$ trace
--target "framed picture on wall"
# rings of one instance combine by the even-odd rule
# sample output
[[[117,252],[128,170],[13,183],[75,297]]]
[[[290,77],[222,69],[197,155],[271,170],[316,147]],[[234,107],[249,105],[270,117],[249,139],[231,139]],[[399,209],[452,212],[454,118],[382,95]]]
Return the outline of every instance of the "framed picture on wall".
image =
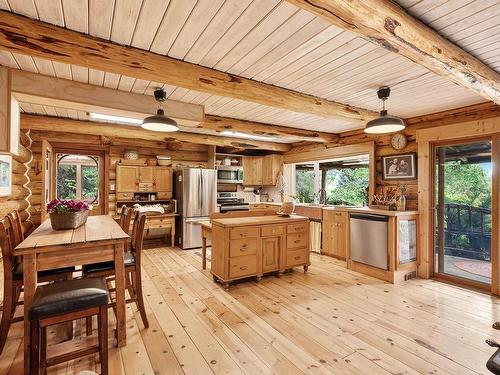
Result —
[[[394,155],[382,157],[383,177],[384,180],[402,180],[417,179],[417,174],[416,155],[414,152],[409,154]]]
[[[12,189],[11,191],[12,168],[12,157],[8,155],[0,155],[0,196],[7,196],[11,195]]]

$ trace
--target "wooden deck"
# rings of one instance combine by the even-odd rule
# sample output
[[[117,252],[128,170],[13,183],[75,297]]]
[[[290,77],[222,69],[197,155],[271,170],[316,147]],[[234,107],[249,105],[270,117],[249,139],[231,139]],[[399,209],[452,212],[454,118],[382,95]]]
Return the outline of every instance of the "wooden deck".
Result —
[[[144,287],[150,328],[145,331],[134,305],[128,305],[127,346],[120,349],[112,347],[110,354],[110,374],[252,374],[263,373],[294,374],[298,373],[331,374],[465,374],[488,373],[484,365],[492,350],[483,342],[487,337],[500,337],[491,327],[493,320],[500,320],[500,302],[498,298],[429,280],[413,280],[396,287],[342,268],[343,263],[314,253],[309,273],[305,275],[299,269],[280,278],[266,277],[258,284],[252,281],[241,283],[226,292],[213,282],[209,271],[201,271],[201,258],[193,251],[182,251],[169,248],[144,250]],[[12,327],[4,352],[0,358],[0,374],[22,374],[22,323]],[[95,368],[94,356],[49,369],[49,374],[75,374],[81,370]]]

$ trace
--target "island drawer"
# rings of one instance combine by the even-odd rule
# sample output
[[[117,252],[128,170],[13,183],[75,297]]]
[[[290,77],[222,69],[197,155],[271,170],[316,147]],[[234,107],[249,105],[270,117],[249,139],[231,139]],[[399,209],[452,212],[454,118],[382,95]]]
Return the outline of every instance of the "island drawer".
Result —
[[[234,278],[246,276],[253,275],[257,273],[257,257],[254,255],[244,255],[246,256],[241,256],[229,259],[229,278]]]
[[[293,250],[289,250],[287,251],[286,260],[286,266],[289,267],[294,267],[292,266],[307,264],[309,261],[309,252],[308,248],[303,248],[301,249]]]
[[[238,239],[230,241],[230,257],[235,257],[256,254],[257,250],[257,238],[250,238],[246,239]]]
[[[231,229],[230,234],[230,239],[237,239],[244,238],[259,237],[260,228],[258,227],[243,227],[239,228],[235,228]]]
[[[308,246],[308,236],[307,232],[304,232],[300,233],[295,233],[287,235],[287,249],[294,248],[292,249],[306,247]]]
[[[287,227],[287,233],[290,233],[305,232],[307,231],[309,226],[309,222],[300,222],[302,223],[288,224]]]
[[[284,234],[284,225],[267,225],[261,227],[261,236],[263,237],[280,235]]]

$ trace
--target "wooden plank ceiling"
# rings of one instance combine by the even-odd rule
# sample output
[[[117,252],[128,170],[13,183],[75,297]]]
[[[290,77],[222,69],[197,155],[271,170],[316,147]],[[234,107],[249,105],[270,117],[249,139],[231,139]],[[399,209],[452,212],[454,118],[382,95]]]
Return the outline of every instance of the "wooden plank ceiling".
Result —
[[[376,88],[387,84],[393,89],[388,105],[390,113],[406,118],[483,102],[482,98],[471,91],[457,85],[400,56],[385,50],[349,32],[330,25],[325,21],[284,1],[274,0],[176,0],[154,1],[132,0],[0,0],[0,8],[98,37],[274,85],[371,110],[378,111],[380,104],[376,96]],[[25,70],[141,94],[151,95],[156,87],[163,86],[171,99],[205,105],[205,113],[216,115],[327,132],[340,132],[359,128],[359,124],[289,111],[158,83],[62,63],[1,51],[0,64]],[[398,0],[399,4],[440,33],[496,70],[500,72],[500,3],[496,0]],[[57,108],[45,108],[23,103],[23,110],[30,113],[43,113],[65,117],[86,118],[86,114]]]

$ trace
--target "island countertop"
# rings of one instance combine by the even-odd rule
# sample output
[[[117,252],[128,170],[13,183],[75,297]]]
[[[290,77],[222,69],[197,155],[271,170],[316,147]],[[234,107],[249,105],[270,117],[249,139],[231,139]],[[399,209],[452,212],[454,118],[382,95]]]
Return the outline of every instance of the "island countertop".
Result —
[[[212,224],[216,225],[220,225],[224,227],[244,226],[249,225],[281,224],[285,224],[290,223],[303,221],[308,219],[307,217],[296,215],[291,215],[287,217],[280,216],[276,215],[266,216],[239,217],[229,218],[223,218],[213,219]]]

